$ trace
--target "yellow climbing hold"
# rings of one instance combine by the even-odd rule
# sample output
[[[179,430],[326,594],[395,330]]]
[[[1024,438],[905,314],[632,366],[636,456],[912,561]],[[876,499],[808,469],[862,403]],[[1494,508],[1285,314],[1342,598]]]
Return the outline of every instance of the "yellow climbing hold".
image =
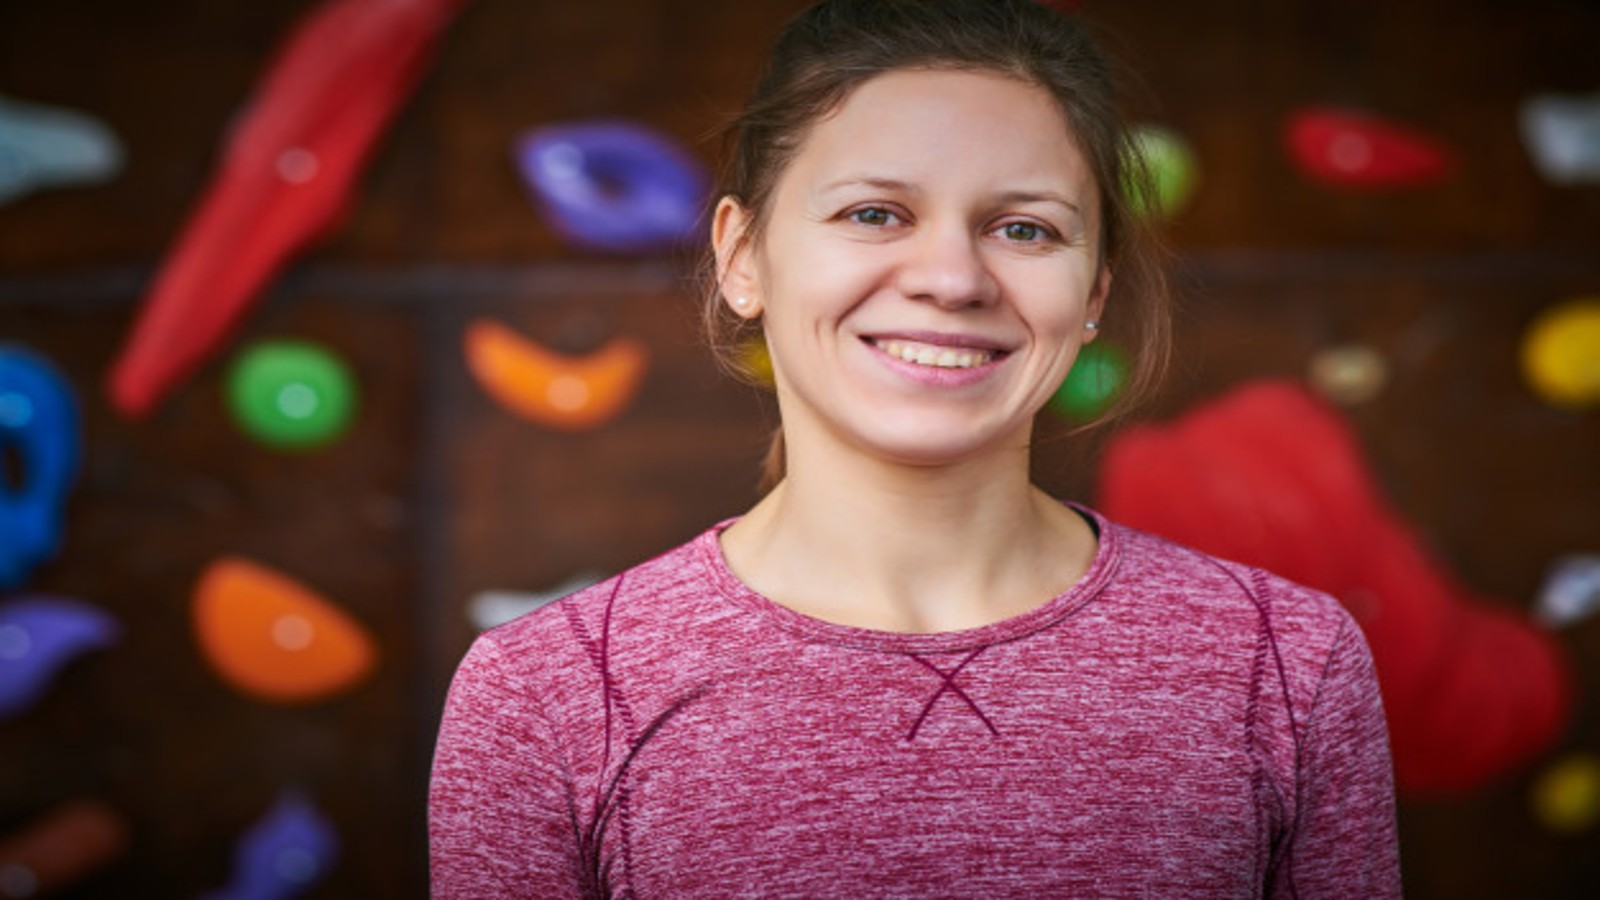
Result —
[[[1590,753],[1575,753],[1559,761],[1544,771],[1533,785],[1532,802],[1534,812],[1543,824],[1551,830],[1562,833],[1577,833],[1593,827],[1600,819],[1600,756]]]
[[[1546,310],[1537,317],[1525,334],[1522,349],[1522,365],[1526,379],[1535,392],[1552,405],[1575,409],[1600,404],[1600,298],[1590,297],[1569,301]]]

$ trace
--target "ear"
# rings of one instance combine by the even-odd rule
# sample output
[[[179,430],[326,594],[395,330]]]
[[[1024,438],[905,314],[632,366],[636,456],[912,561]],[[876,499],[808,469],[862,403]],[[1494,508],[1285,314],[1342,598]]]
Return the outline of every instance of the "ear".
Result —
[[[1086,321],[1100,322],[1103,317],[1105,307],[1112,281],[1112,273],[1109,265],[1102,264],[1095,280],[1095,284],[1088,300],[1086,312]],[[1086,329],[1084,340],[1085,344],[1092,342],[1098,335],[1099,329]]]
[[[724,301],[735,314],[745,318],[754,318],[760,314],[762,304],[749,234],[753,221],[751,214],[730,194],[720,199],[714,212],[711,235],[716,261],[717,284]]]

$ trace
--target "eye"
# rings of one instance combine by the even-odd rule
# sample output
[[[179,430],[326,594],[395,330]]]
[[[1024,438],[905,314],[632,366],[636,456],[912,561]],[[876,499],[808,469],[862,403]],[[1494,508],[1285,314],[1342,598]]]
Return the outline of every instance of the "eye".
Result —
[[[1014,221],[1002,225],[999,231],[1006,240],[1021,243],[1036,243],[1047,239],[1051,236],[1045,228],[1037,223],[1021,221]]]
[[[845,217],[859,224],[874,227],[884,227],[892,224],[898,217],[892,212],[881,207],[864,207],[848,212]]]

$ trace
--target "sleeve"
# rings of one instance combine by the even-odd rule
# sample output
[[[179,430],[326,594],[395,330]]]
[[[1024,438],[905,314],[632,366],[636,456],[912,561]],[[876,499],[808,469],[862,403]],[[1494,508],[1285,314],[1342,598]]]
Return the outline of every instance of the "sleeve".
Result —
[[[430,877],[432,896],[438,900],[461,898],[556,898],[580,896],[578,856],[569,793],[552,727],[528,685],[520,683],[508,669],[506,658],[488,636],[479,637],[458,668],[450,689],[435,750],[429,794]]]
[[[1303,732],[1304,740],[1297,780],[1298,814],[1287,855],[1279,869],[1274,895],[1314,900],[1318,898],[1400,898],[1401,888],[1392,768],[1384,710],[1370,653],[1358,627],[1347,617],[1333,643]]]

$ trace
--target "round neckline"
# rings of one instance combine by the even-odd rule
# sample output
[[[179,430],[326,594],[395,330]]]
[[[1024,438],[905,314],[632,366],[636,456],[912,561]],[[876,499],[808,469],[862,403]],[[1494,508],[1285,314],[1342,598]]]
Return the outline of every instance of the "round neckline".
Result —
[[[1072,587],[1032,610],[982,626],[944,632],[893,632],[835,623],[805,615],[771,600],[744,583],[730,568],[719,541],[721,532],[738,520],[737,516],[718,523],[698,538],[699,554],[714,587],[728,600],[805,639],[837,644],[861,650],[904,653],[930,653],[953,652],[1014,640],[1045,628],[1074,612],[1098,594],[1113,573],[1121,552],[1119,534],[1100,513],[1076,502],[1065,503],[1089,520],[1097,533],[1097,549],[1089,567]]]

